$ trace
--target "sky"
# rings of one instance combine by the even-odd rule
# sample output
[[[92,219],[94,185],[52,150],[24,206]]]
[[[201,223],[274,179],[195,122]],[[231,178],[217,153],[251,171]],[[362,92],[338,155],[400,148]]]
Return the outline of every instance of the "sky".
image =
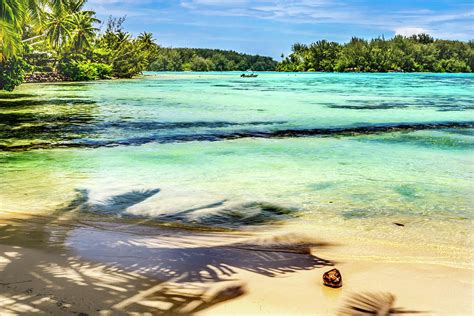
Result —
[[[396,34],[407,35],[424,32],[438,38],[468,40],[474,39],[474,0],[348,0],[204,0],[89,0],[87,7],[95,11],[102,21],[106,21],[109,15],[120,17],[127,16],[124,29],[136,35],[144,31],[153,33],[156,40],[160,45],[170,47],[191,47],[229,49],[245,53],[265,55],[279,59],[282,53],[286,55],[290,52],[292,43],[309,43],[322,39],[346,43],[352,36],[371,38],[380,36],[391,37]]]

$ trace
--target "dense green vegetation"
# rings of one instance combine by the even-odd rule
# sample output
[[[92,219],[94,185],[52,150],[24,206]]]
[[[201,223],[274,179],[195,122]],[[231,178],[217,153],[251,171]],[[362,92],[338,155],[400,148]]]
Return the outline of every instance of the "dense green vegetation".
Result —
[[[143,43],[138,39],[133,39],[121,29],[122,19],[110,19],[104,32],[100,32],[94,26],[99,22],[95,17],[95,12],[84,9],[86,0],[1,0],[0,19],[0,71],[0,89],[11,90],[22,81],[25,73],[58,73],[68,80],[91,80],[99,78],[107,78],[111,76],[122,77],[130,77],[142,71],[146,65],[134,62],[136,58],[123,57],[134,51],[142,51]],[[114,66],[117,61],[121,61],[120,68],[127,67],[127,72]],[[145,59],[143,51],[139,58]]]
[[[123,29],[124,18],[116,18],[110,17],[102,30],[96,28],[100,21],[95,18],[95,12],[83,8],[87,0],[0,0],[0,90],[12,90],[23,81],[25,74],[31,73],[40,74],[58,74],[61,78],[74,81],[115,78],[130,78],[146,70],[193,70],[197,71],[220,70],[273,70],[276,64],[274,60],[268,57],[246,55],[230,51],[185,48],[181,49],[164,48],[156,44],[151,33],[143,33],[135,38]]]
[[[274,70],[277,63],[273,58],[256,55],[252,55],[244,54],[233,51],[228,51],[213,49],[179,48],[161,48],[161,46],[153,56],[148,69],[154,71],[231,71],[235,70],[244,71],[250,69],[256,71],[270,71]]]
[[[401,71],[408,72],[472,72],[474,68],[474,42],[468,42],[434,39],[425,33],[409,37],[397,36],[391,39],[377,38],[369,41],[354,37],[350,42],[343,44],[323,40],[307,45],[298,43],[293,45],[291,54],[277,65],[277,71],[333,71],[344,72],[348,71],[375,72]]]

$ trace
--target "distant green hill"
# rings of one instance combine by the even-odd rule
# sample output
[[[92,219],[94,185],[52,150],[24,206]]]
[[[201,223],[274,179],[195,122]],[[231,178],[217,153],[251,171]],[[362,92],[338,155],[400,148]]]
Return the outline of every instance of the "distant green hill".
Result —
[[[153,71],[230,71],[234,70],[243,71],[250,69],[254,71],[272,71],[276,69],[277,62],[270,57],[255,55],[244,54],[233,51],[214,49],[190,48],[167,48],[159,47],[150,57],[150,63],[147,69]]]

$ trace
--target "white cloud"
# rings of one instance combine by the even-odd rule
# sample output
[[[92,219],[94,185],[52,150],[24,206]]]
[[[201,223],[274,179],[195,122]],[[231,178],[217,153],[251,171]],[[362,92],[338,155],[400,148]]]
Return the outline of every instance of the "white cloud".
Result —
[[[245,16],[253,18],[266,19],[270,19],[294,23],[323,22],[331,21],[338,22],[345,21],[356,18],[357,14],[352,7],[346,5],[341,2],[336,2],[329,0],[256,0],[252,1],[248,0],[181,0],[180,4],[184,9],[193,10],[197,13],[210,16]]]
[[[424,28],[418,27],[399,27],[395,28],[395,33],[396,35],[409,36],[424,33],[430,33],[430,30]]]

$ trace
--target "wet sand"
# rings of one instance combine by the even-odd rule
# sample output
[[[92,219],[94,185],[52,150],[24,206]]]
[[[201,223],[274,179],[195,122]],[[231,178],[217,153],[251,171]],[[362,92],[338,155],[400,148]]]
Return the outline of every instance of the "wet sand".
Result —
[[[79,221],[75,219],[55,219],[51,217],[13,217],[3,219],[0,228],[0,310],[2,315],[14,314],[91,315],[115,315],[137,313],[145,315],[177,314],[222,315],[260,314],[271,315],[335,315],[351,294],[363,292],[389,292],[396,296],[395,306],[425,312],[429,315],[471,315],[473,310],[473,270],[468,265],[456,264],[456,260],[437,260],[439,254],[427,249],[425,253],[382,243],[372,243],[355,238],[351,241],[323,230],[318,233],[289,231],[286,226],[257,233],[213,232],[180,229],[121,222]],[[335,267],[342,271],[343,287],[339,289],[326,288],[322,283],[322,274]]]

